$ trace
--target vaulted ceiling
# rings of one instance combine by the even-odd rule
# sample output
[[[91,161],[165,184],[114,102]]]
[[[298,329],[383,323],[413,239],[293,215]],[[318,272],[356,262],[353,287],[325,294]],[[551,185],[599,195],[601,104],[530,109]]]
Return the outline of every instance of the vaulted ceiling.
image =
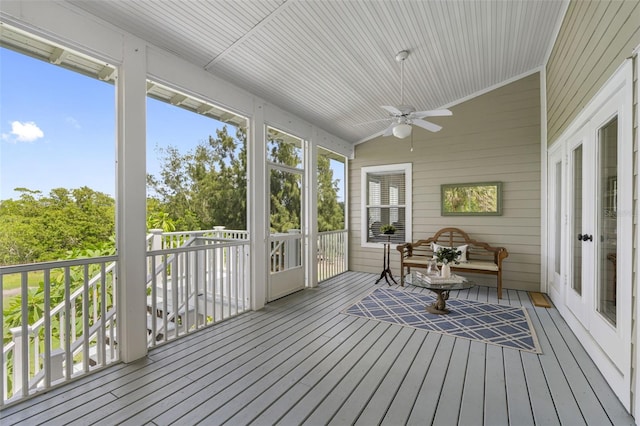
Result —
[[[310,0],[98,1],[68,0],[73,6],[95,15],[228,81],[352,143],[356,143],[384,130],[390,122],[380,121],[389,115],[380,105],[400,105],[400,64],[394,59],[398,51],[407,50],[411,53],[404,63],[404,102],[420,110],[434,109],[452,105],[474,94],[536,70],[545,64],[567,6],[567,0]],[[446,119],[435,118],[429,121],[444,124]]]

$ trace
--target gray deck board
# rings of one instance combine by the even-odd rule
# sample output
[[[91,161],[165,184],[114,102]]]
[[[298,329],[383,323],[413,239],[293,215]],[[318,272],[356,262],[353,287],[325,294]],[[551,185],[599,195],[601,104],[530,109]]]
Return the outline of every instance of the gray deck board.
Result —
[[[474,426],[479,424],[484,415],[485,381],[486,351],[487,345],[473,340],[470,345],[465,378],[462,390],[462,397],[458,422],[459,426]]]
[[[414,406],[416,398],[423,384],[426,375],[440,341],[443,336],[435,333],[429,333],[419,349],[406,377],[399,389],[398,395],[393,401],[383,419],[383,424],[392,425],[399,425],[407,423],[410,413]]]
[[[457,339],[450,336],[442,336],[434,354],[428,370],[416,399],[408,420],[408,424],[421,425],[431,423],[435,415],[435,411],[438,403],[449,363],[451,358],[454,345]]]
[[[320,284],[318,288],[299,292],[274,302],[261,311],[250,312],[150,350],[148,356],[132,364],[118,364],[0,411],[0,424],[117,424],[142,425],[189,424],[266,425],[274,424],[443,425],[517,425],[634,424],[631,418],[556,310],[533,307],[526,292],[505,289],[502,300],[497,299],[495,288],[481,287],[451,293],[451,297],[527,307],[544,354],[534,354],[346,315],[339,312],[374,289],[377,274],[349,272]],[[428,290],[409,286],[404,290],[422,292]]]
[[[538,312],[541,323],[549,340],[553,342],[554,350],[555,355],[562,366],[562,370],[584,417],[590,422],[594,422],[601,425],[606,425],[611,423],[606,413],[581,370],[574,356],[568,349],[565,342],[551,318],[547,310],[539,310]]]
[[[471,341],[462,339],[456,339],[454,345],[453,351],[444,381],[442,391],[438,403],[433,424],[444,425],[457,423],[462,399],[462,393],[467,367],[470,345]]]
[[[484,423],[488,425],[504,425],[508,424],[508,415],[505,376],[503,354],[503,348],[492,345],[488,345],[486,355],[485,399],[484,418]]]
[[[520,351],[509,351],[505,350],[503,353],[504,357],[504,370],[509,374],[505,374],[506,384],[506,393],[508,409],[509,423],[526,426],[535,424],[531,408],[530,398],[528,393],[526,379]]]
[[[396,363],[415,331],[406,327],[400,327],[401,329],[394,339],[389,344],[385,350],[367,372],[364,376],[363,374],[356,387],[351,386],[351,392],[349,396],[343,403],[339,403],[340,407],[328,424],[342,425],[347,424],[354,424],[366,407],[373,395],[379,390],[383,392],[388,392],[388,390],[380,387],[388,373]],[[322,404],[332,403],[328,397]],[[338,393],[333,393],[329,397],[333,397]],[[350,380],[346,376],[344,382]],[[323,410],[321,405],[318,410]],[[313,421],[313,416],[309,420]],[[344,383],[349,386],[348,382]]]
[[[354,422],[356,425],[367,426],[378,423],[385,415],[394,398],[404,399],[406,397],[398,391],[406,377],[410,367],[416,360],[416,356],[426,337],[425,333],[414,332],[411,337],[398,356],[383,381],[369,401],[367,405]]]

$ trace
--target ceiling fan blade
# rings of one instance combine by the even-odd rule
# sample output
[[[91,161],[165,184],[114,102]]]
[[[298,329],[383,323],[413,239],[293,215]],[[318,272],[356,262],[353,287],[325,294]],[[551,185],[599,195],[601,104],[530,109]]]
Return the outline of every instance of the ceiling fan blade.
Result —
[[[400,110],[393,106],[381,106],[381,107],[389,112],[394,115],[398,115],[399,116],[403,114]]]
[[[387,128],[382,134],[382,136],[387,137],[387,136],[391,136],[393,132],[393,128],[394,128],[396,124],[394,121],[393,123],[392,122]]]
[[[437,132],[442,129],[442,127],[438,125],[432,123],[421,119],[414,119],[412,122],[413,124],[423,128],[432,132]]]
[[[439,109],[441,110],[420,111],[414,112],[412,115],[416,118],[432,117],[439,116],[451,116],[452,114],[451,110],[445,109]]]

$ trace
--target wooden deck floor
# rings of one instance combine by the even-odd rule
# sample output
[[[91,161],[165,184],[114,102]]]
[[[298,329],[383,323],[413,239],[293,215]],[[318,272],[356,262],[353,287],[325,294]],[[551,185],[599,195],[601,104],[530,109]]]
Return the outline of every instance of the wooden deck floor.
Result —
[[[499,425],[608,425],[634,424],[633,418],[626,412],[556,310],[532,307],[526,292],[507,290],[501,303],[527,306],[544,353],[539,355],[340,314],[341,310],[373,289],[376,275],[349,272],[321,284],[317,289],[305,290],[267,305],[265,309],[243,315],[155,349],[139,362],[114,366],[1,411],[0,424],[121,424],[136,425],[201,424],[258,425],[334,424]],[[493,289],[478,287],[450,296],[498,303]]]

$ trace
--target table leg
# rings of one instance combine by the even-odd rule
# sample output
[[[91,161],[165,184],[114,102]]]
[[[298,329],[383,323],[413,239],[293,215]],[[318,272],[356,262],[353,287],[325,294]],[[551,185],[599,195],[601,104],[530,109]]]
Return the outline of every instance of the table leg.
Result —
[[[437,299],[433,304],[426,306],[426,310],[430,313],[435,314],[446,314],[450,313],[450,310],[446,308],[446,301],[449,297],[449,290],[433,289],[434,292],[437,293]]]

